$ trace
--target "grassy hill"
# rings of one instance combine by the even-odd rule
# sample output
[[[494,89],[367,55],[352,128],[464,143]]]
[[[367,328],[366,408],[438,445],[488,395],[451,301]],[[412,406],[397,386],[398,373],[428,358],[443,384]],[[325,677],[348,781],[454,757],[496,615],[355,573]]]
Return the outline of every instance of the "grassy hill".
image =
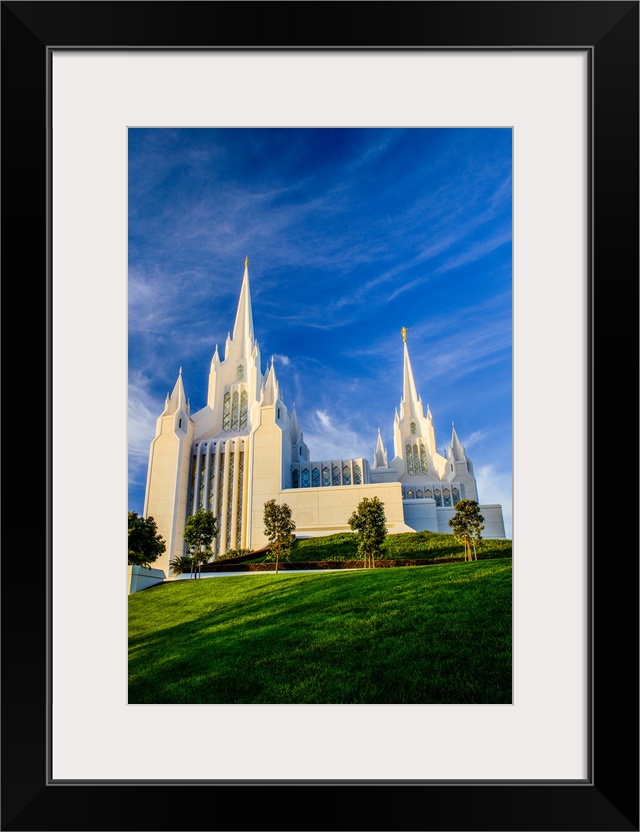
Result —
[[[443,561],[463,559],[463,546],[450,534],[446,534],[423,531],[388,535],[385,539],[379,563],[405,561]],[[355,565],[359,560],[357,549],[357,535],[348,532],[321,537],[295,540],[288,562],[292,564],[321,562],[330,563],[347,563]],[[512,557],[512,540],[482,540],[477,548],[478,560]],[[263,563],[266,559],[265,552],[259,552],[253,557],[247,556],[242,559],[244,564]],[[228,562],[224,557],[218,563]],[[211,567],[209,571],[215,571],[215,567]]]
[[[511,703],[511,558],[495,559],[414,567],[301,574],[263,573],[170,582],[129,596],[129,703],[402,704]]]
[[[426,531],[386,535],[382,550],[382,558],[391,560],[406,559],[430,560],[444,558],[463,558],[463,546],[450,534],[444,534]],[[357,535],[349,532],[322,537],[295,540],[293,546],[290,560],[294,562],[323,560],[357,560]],[[509,540],[483,540],[478,550],[478,559],[502,558],[511,556],[513,543]]]

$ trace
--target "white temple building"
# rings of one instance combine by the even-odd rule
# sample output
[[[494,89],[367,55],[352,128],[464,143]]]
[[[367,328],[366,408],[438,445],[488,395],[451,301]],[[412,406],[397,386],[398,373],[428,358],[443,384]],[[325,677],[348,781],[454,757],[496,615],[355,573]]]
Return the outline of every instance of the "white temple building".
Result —
[[[394,455],[390,461],[379,431],[371,464],[367,458],[312,460],[299,425],[295,405],[290,412],[282,398],[273,361],[263,376],[258,344],[254,332],[247,259],[232,333],[227,338],[222,359],[217,347],[211,360],[206,406],[191,414],[180,371],[172,393],[168,394],[151,443],[143,515],[154,518],[167,549],[154,566],[170,577],[169,562],[184,552],[183,532],[187,517],[203,506],[218,517],[216,556],[235,548],[257,549],[266,544],[263,519],[264,503],[271,499],[290,505],[298,538],[350,531],[347,520],[364,497],[378,496],[384,504],[389,533],[427,530],[451,534],[448,521],[453,515],[456,501],[463,499],[479,500],[473,466],[453,427],[447,456],[438,454],[432,415],[428,406],[426,415],[415,382],[406,339],[406,328],[402,330],[404,358],[402,397],[394,418]],[[481,505],[485,538],[505,538],[501,505]]]

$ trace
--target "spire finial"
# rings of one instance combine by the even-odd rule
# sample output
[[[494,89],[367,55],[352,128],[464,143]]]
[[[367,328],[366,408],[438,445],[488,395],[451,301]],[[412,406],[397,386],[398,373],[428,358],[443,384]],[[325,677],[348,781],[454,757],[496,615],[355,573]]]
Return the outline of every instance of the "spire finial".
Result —
[[[183,375],[182,374],[182,366],[180,366],[179,371],[179,376]]]
[[[245,259],[245,264],[244,262],[245,268],[247,268],[249,264],[249,261],[248,254]]]
[[[409,328],[403,327],[402,327],[400,331],[401,331],[403,342],[406,343],[407,341],[407,333]]]

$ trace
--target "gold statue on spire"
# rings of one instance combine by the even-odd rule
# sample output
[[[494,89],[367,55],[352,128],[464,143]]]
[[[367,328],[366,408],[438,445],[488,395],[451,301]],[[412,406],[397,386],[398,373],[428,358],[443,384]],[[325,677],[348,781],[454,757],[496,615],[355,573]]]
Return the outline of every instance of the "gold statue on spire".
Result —
[[[245,268],[247,268],[249,264],[249,261],[248,256],[246,256],[244,266],[245,264]]]
[[[406,343],[407,339],[406,333],[407,334],[409,328],[404,327],[399,331],[401,331],[403,342]]]

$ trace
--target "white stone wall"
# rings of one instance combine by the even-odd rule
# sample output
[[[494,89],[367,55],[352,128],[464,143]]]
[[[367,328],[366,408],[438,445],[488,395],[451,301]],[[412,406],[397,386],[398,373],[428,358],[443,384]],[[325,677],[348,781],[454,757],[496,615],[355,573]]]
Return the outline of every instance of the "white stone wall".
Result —
[[[403,500],[404,512],[404,516],[406,524],[416,531],[429,531],[436,532],[440,531],[438,523],[437,510],[435,500],[431,499],[414,500]]]
[[[501,505],[479,505],[480,511],[485,521],[485,527],[481,534],[484,539],[505,539],[505,531]],[[452,534],[451,528],[448,524],[448,520],[454,516],[455,512],[454,508],[437,508],[438,524],[438,530],[442,533]]]

